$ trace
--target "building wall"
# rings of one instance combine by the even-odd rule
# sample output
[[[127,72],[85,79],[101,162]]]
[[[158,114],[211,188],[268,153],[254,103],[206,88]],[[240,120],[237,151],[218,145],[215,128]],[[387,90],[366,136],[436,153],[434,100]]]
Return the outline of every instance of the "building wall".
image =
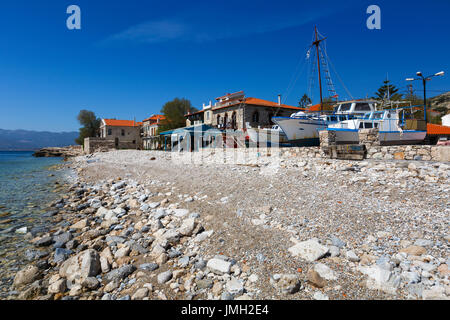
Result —
[[[213,113],[211,109],[209,109],[204,111],[204,123],[207,125],[211,125],[213,120]]]
[[[217,118],[218,114],[223,120],[226,114],[230,120],[234,112],[236,112],[237,124],[237,129],[244,129],[247,121],[251,127],[270,127],[274,124],[269,120],[274,116],[278,116],[289,117],[293,113],[297,111],[292,109],[276,108],[248,105],[241,106],[237,105],[230,107],[216,110],[212,110],[213,115],[211,125],[217,127],[218,125]],[[258,122],[253,121],[256,111],[258,114]]]
[[[157,123],[144,122],[143,126],[142,147],[142,148],[146,150],[150,150],[159,149],[160,145],[159,140],[159,136],[157,133],[159,128],[159,124]]]
[[[448,114],[446,115],[441,118],[442,122],[442,125],[445,126],[450,126],[450,114]]]
[[[100,127],[101,134],[101,138],[114,141],[118,138],[119,144],[119,149],[138,149],[142,148],[141,127],[137,127],[105,126]],[[109,129],[111,134],[107,134]],[[122,129],[124,134],[122,136]]]
[[[101,136],[102,138],[111,139],[119,138],[119,140],[130,141],[136,140],[136,142],[138,142],[140,138],[140,127],[135,127],[107,126],[103,126],[99,129],[101,129]],[[124,133],[124,135],[122,135],[122,134],[122,129]],[[108,134],[111,129],[110,133],[112,134]]]
[[[218,122],[218,117],[219,115],[223,124],[223,120],[225,117],[226,114],[230,120],[231,120],[233,113],[236,112],[236,119],[237,129],[242,129],[244,128],[243,117],[244,112],[243,109],[245,107],[240,107],[239,105],[235,105],[230,107],[216,110],[212,109],[212,114],[211,125],[215,127],[218,127],[219,123]]]

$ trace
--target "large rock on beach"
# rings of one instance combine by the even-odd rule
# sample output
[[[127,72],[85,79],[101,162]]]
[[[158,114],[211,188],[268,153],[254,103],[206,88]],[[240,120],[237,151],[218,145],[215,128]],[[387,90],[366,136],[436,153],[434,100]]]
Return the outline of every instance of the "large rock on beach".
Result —
[[[299,257],[309,262],[315,261],[323,257],[329,252],[329,248],[320,244],[315,240],[309,240],[300,242],[293,246],[287,250],[295,257]]]
[[[31,283],[40,278],[40,272],[39,268],[33,265],[28,265],[23,269],[18,272],[17,273],[14,279],[13,283],[15,287],[18,287]]]

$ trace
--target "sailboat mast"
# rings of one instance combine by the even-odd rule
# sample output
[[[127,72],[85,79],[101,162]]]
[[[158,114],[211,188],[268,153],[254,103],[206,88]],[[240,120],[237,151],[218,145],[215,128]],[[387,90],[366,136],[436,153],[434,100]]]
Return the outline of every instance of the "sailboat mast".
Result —
[[[323,111],[323,101],[322,94],[321,75],[320,64],[319,47],[319,43],[323,40],[319,40],[318,37],[317,27],[315,25],[315,40],[312,44],[316,46],[317,55],[318,73],[319,82],[320,94],[320,106],[321,114]]]

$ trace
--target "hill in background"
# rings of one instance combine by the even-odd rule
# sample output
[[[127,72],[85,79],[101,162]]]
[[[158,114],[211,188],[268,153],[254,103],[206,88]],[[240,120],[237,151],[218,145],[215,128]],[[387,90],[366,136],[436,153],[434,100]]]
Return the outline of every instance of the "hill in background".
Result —
[[[437,111],[443,116],[449,113],[450,111],[450,91],[443,94],[434,97],[429,99],[429,105],[433,110]]]
[[[34,150],[46,147],[60,147],[72,145],[76,145],[74,140],[79,136],[79,132],[63,132],[57,133],[53,132],[20,130],[6,130],[0,129],[0,150]]]

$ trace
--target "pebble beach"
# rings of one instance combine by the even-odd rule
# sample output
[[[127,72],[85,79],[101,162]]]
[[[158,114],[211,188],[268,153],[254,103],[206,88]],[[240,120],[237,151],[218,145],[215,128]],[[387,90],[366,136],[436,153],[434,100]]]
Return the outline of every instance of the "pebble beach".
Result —
[[[258,153],[255,162],[227,161],[208,153],[199,161],[178,161],[172,152],[119,150],[71,158],[65,165],[76,174],[76,181],[65,182],[66,193],[47,205],[53,220],[50,229],[23,236],[29,242],[32,261],[16,273],[2,299],[75,300],[139,300],[208,299],[213,300],[308,299],[322,300],[397,299],[448,299],[450,295],[449,222],[450,164],[429,161],[385,160],[354,161],[291,157],[279,158]]]

